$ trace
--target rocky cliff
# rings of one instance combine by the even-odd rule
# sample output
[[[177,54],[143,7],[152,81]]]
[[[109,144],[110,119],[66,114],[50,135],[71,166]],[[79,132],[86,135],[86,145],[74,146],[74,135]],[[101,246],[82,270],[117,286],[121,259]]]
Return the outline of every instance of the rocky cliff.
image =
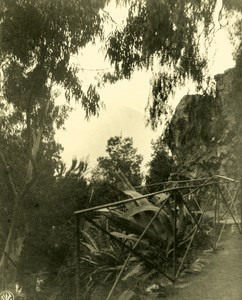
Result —
[[[165,140],[171,150],[176,162],[177,168],[176,172],[180,175],[190,178],[196,178],[218,174],[236,178],[237,176],[237,167],[236,152],[238,140],[237,137],[237,128],[235,118],[235,110],[236,104],[230,95],[231,85],[233,78],[233,69],[229,69],[225,73],[215,76],[216,84],[216,97],[197,95],[188,95],[183,98],[177,107],[170,123],[166,131]]]

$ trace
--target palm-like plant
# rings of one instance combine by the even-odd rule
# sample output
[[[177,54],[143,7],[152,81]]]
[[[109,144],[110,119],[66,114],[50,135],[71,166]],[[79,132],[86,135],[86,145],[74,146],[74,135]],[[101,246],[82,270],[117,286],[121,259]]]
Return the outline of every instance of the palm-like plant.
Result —
[[[174,235],[175,231],[179,240],[178,247],[183,245],[185,236],[190,236],[187,233],[187,227],[184,231],[184,225],[187,218],[186,210],[183,204],[182,197],[178,192],[174,193],[161,193],[154,196],[149,199],[134,189],[122,173],[118,171],[117,175],[120,179],[120,183],[119,187],[128,198],[134,198],[134,201],[128,202],[119,207],[99,211],[107,219],[105,230],[101,225],[100,218],[96,219],[97,215],[87,218],[89,222],[101,229],[110,237],[109,242],[109,249],[101,249],[97,244],[97,238],[94,239],[85,232],[83,232],[84,236],[83,246],[88,250],[88,254],[82,258],[83,264],[90,267],[88,275],[89,281],[92,285],[89,289],[94,288],[93,281],[99,282],[98,278],[102,278],[102,282],[106,282],[119,271],[124,281],[131,277],[146,274],[145,276],[154,274],[154,269],[162,270],[164,273],[171,265],[171,258],[174,246]]]

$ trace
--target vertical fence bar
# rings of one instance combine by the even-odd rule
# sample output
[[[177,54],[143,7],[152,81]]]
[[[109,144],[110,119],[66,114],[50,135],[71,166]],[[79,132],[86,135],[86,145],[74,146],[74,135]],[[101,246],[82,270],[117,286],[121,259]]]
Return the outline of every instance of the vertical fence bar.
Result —
[[[214,190],[215,194],[215,199],[214,216],[214,246],[216,250],[217,248],[217,235],[216,237],[217,231],[217,221],[219,221],[218,212],[218,208],[219,204],[218,199],[218,190],[216,185],[214,186],[215,192]]]
[[[241,229],[239,225],[234,216],[230,206],[229,206],[223,193],[220,187],[219,186],[218,184],[217,187],[218,185],[218,189],[222,198],[222,200],[226,207],[228,211],[234,222],[238,228],[238,229],[241,233]]]
[[[78,213],[76,216],[76,300],[80,300],[80,217]]]
[[[241,228],[236,220],[230,207],[227,202],[225,197],[224,196],[222,191],[219,186],[220,185],[216,185],[218,186],[218,189],[222,198],[222,200],[226,207],[229,213],[237,227],[240,233],[242,231]]]
[[[3,260],[2,275],[2,291],[5,290],[5,263],[6,259],[5,252],[3,252]]]
[[[240,178],[239,186],[240,190],[240,229],[241,227],[240,233],[242,233],[242,178]]]
[[[177,210],[176,212],[177,204],[176,197],[175,195],[174,204],[174,222],[173,227],[174,225],[173,229],[174,243],[173,260],[173,279],[175,282],[176,278],[176,270],[177,254],[177,229],[176,231],[177,223],[176,221],[177,217]]]
[[[150,227],[161,211],[167,202],[167,199],[166,199],[161,206],[155,213],[154,215],[148,223],[142,233],[139,237],[137,241],[135,243],[132,248],[134,251],[139,244],[142,239]],[[117,285],[119,280],[120,280],[121,276],[123,273],[127,265],[128,264],[132,254],[132,252],[130,252],[121,269],[110,291],[106,299],[104,300],[109,300],[111,297]]]
[[[216,234],[217,220],[217,199],[215,199],[215,203],[214,214],[214,246],[215,250],[217,248],[216,241]]]

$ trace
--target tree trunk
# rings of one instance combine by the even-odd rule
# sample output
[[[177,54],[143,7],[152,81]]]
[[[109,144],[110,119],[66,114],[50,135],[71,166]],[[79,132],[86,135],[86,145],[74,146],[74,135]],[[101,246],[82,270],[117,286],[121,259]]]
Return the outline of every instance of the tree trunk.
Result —
[[[18,216],[17,215],[18,210],[18,206],[16,203],[14,206],[14,210],[11,222],[11,226],[10,226],[6,242],[2,255],[0,262],[0,280],[2,283],[4,289],[11,289],[15,286],[16,270],[16,266],[22,247],[23,244],[19,245],[17,241],[19,240],[16,235],[16,228]]]
[[[19,261],[25,238],[25,234],[22,232],[20,235],[17,231],[19,218],[21,217],[22,213],[22,208],[25,197],[31,187],[35,181],[37,176],[36,163],[36,159],[40,146],[42,138],[44,127],[45,122],[49,109],[50,97],[46,102],[43,108],[43,113],[41,123],[35,131],[31,126],[30,120],[30,116],[27,116],[27,130],[29,133],[29,137],[32,136],[29,141],[30,152],[30,157],[27,170],[26,179],[26,183],[23,188],[21,192],[17,194],[15,186],[12,179],[6,162],[2,153],[0,151],[0,158],[2,163],[6,170],[9,192],[13,195],[14,203],[13,212],[11,220],[11,224],[8,233],[4,249],[2,252],[0,263],[0,285],[2,281],[4,288],[13,289],[13,287],[15,291],[16,278],[17,264]]]

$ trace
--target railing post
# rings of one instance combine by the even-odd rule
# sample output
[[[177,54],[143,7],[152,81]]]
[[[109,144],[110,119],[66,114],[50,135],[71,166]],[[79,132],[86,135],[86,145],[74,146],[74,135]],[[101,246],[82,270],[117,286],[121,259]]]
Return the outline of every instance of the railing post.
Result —
[[[76,216],[76,300],[80,300],[80,216],[78,213]]]
[[[217,240],[216,238],[216,234],[217,220],[217,199],[215,199],[214,215],[214,247],[216,250],[217,246],[216,241]]]
[[[219,222],[219,206],[218,195],[219,195],[217,186],[216,183],[214,187],[215,191],[215,198],[214,215],[214,246],[216,250],[217,248],[217,222]]]
[[[241,228],[240,233],[242,233],[242,178],[240,178],[240,183],[239,181],[240,189],[240,230]]]
[[[6,286],[5,288],[5,270],[6,256],[4,251],[3,254],[3,259],[2,274],[2,284],[1,282],[2,286],[2,291],[5,290]]]
[[[173,226],[174,226],[173,230],[174,242],[173,259],[173,279],[175,283],[176,277],[176,272],[177,256],[177,229],[176,231],[177,224],[177,220],[176,222],[177,217],[177,213],[176,208],[177,210],[177,206],[176,195],[174,198],[174,222]]]

